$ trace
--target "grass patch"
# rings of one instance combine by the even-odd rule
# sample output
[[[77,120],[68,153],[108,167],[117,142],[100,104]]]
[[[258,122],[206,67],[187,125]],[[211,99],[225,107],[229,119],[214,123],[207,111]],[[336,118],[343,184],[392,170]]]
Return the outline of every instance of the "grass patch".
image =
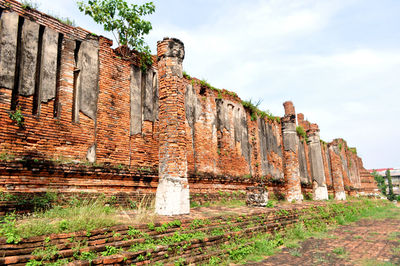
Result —
[[[347,258],[348,253],[347,252],[344,247],[338,247],[334,249],[333,250],[332,252],[338,256],[340,258]]]
[[[396,247],[393,247],[392,250],[393,255],[397,255],[396,256],[400,255],[400,246]]]
[[[400,242],[400,232],[391,232],[388,237],[388,240],[395,241],[396,241]]]
[[[22,238],[26,238],[35,236],[46,235],[54,233],[63,233],[81,231],[88,231],[89,235],[91,230],[98,228],[109,227],[117,224],[116,213],[116,208],[105,205],[104,201],[100,199],[101,200],[90,201],[86,200],[78,201],[75,206],[70,206],[66,207],[56,206],[51,209],[43,211],[37,211],[30,215],[17,219],[15,215],[11,214],[7,215],[3,220],[5,222],[0,225],[0,235],[6,237],[9,243],[16,243]]]

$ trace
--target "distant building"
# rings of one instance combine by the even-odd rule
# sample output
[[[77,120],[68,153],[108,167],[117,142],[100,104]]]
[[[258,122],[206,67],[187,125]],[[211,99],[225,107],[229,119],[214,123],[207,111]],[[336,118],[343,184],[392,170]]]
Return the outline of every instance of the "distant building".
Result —
[[[380,175],[384,177],[386,176],[386,171],[389,170],[392,179],[393,189],[393,193],[399,195],[400,195],[400,169],[390,168],[384,168],[380,169],[373,169],[368,171],[371,172],[375,171]],[[385,183],[388,184],[388,181],[385,177]]]

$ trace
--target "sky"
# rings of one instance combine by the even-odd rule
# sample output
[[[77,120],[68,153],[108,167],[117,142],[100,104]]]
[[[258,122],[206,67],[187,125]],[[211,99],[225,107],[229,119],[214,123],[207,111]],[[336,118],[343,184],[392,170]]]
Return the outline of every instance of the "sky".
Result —
[[[283,116],[283,101],[292,100],[298,113],[303,113],[308,121],[319,124],[321,138],[327,142],[339,137],[344,138],[350,147],[355,146],[367,169],[391,167],[400,168],[400,0],[394,0],[189,0],[155,0],[156,12],[145,18],[152,22],[153,29],[146,39],[153,52],[156,53],[156,43],[164,37],[175,37],[184,42],[186,54],[183,64],[185,71],[194,77],[207,80],[212,86],[235,91],[244,100],[262,101],[259,109],[271,111],[274,115]],[[112,34],[103,31],[102,26],[93,22],[91,18],[80,13],[74,0],[37,0],[41,11],[73,19],[77,25],[95,33],[112,38]],[[145,1],[127,1],[131,3],[141,3]]]

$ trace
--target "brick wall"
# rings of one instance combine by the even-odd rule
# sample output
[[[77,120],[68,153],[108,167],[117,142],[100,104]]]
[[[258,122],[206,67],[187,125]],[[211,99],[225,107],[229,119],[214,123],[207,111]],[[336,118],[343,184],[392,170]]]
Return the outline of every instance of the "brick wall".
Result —
[[[23,36],[25,21],[32,21],[39,25],[37,52],[29,52],[41,62],[34,69],[42,69],[45,61],[39,52],[46,37],[41,37],[47,29],[55,32],[60,44],[55,52],[58,66],[51,72],[57,79],[50,96],[40,90],[47,91],[48,87],[41,87],[39,75],[33,78],[34,92],[26,94],[16,86],[0,85],[0,151],[4,164],[15,162],[38,161],[45,164],[56,160],[58,164],[68,163],[87,164],[104,169],[110,166],[128,168],[129,172],[124,178],[132,180],[132,172],[147,170],[156,174],[159,164],[159,149],[160,137],[164,143],[168,138],[160,136],[160,128],[172,119],[159,118],[159,95],[171,93],[172,82],[180,83],[184,108],[175,114],[185,122],[178,128],[184,135],[179,144],[184,154],[175,154],[179,164],[186,165],[189,180],[215,179],[208,187],[203,181],[191,187],[195,190],[205,192],[213,190],[223,180],[240,180],[229,185],[220,185],[224,189],[241,189],[248,184],[253,184],[262,181],[274,190],[273,184],[287,185],[288,165],[294,163],[299,169],[301,180],[292,180],[297,184],[301,181],[306,188],[312,181],[308,142],[300,136],[296,136],[299,145],[294,154],[285,153],[281,121],[255,117],[243,106],[240,98],[234,93],[209,87],[194,78],[182,78],[173,81],[167,80],[162,84],[165,91],[159,93],[159,69],[155,55],[153,66],[144,71],[140,70],[136,54],[132,54],[131,59],[123,59],[119,50],[111,49],[112,41],[102,37],[98,37],[79,27],[72,27],[38,11],[23,9],[18,2],[11,0],[0,0],[1,14],[15,12],[20,25],[15,26],[15,47],[8,45],[3,32],[0,49],[6,52],[11,49],[16,56],[12,61],[17,67],[15,72],[10,72],[13,80],[24,85],[21,74],[24,70],[21,58],[27,50]],[[343,190],[373,193],[377,187],[363,167],[361,159],[349,150],[344,140],[338,140],[328,145],[321,145],[324,171],[328,188],[336,187],[343,181]],[[13,185],[1,187],[6,191],[21,182],[19,189],[26,192],[37,185],[42,188],[46,185],[55,184],[60,175],[50,178],[45,170],[40,168],[43,173],[26,172],[23,167],[19,170],[14,167],[10,175],[1,174],[4,181]],[[136,190],[135,186],[125,186],[120,176],[106,170],[97,170],[106,173],[102,176],[103,188],[112,192]],[[80,179],[74,174],[64,186],[79,190],[92,186],[92,172],[88,170]],[[24,118],[24,126],[19,126],[8,117],[19,106]],[[310,123],[304,120],[304,114],[298,114],[297,121],[306,131],[310,129]],[[94,61],[99,67],[92,69],[84,65],[83,58]],[[342,147],[337,153],[327,149],[331,144],[338,148],[340,142]],[[96,49],[94,54],[84,49],[87,45]],[[294,114],[293,104],[286,111]],[[49,97],[44,101],[38,94]],[[46,177],[42,183],[40,176]],[[29,180],[28,175],[36,176]],[[296,125],[295,116],[292,122]]]

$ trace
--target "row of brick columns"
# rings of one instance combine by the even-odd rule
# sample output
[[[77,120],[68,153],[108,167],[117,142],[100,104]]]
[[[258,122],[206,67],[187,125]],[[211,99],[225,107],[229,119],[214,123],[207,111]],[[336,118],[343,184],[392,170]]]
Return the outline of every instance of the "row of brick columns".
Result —
[[[292,102],[288,101],[284,103],[285,115],[282,120],[282,126],[284,165],[284,172],[286,188],[286,200],[291,201],[301,201],[303,197],[301,190],[301,183],[299,165],[299,157],[298,153],[299,139],[296,129],[296,116],[295,109]],[[328,199],[328,194],[320,141],[319,129],[317,124],[309,124],[307,121],[306,131],[308,140],[310,167],[312,179],[313,195],[313,200],[324,200]],[[335,199],[340,200],[346,199],[342,174],[342,164],[337,143],[333,142],[328,149],[331,160],[331,166]],[[300,120],[303,121],[303,115],[301,115]]]
[[[185,88],[182,82],[182,63],[185,54],[183,42],[173,38],[165,38],[157,44],[158,63],[159,101],[159,183],[156,194],[156,213],[162,215],[173,215],[186,214],[190,212],[189,187],[187,176],[187,158],[185,124]],[[303,201],[301,186],[298,151],[299,145],[299,139],[296,129],[296,114],[292,101],[284,102],[285,115],[282,119],[283,153],[284,161],[284,172],[286,188],[286,201]],[[318,125],[312,123],[307,130],[307,135],[309,139],[309,148],[313,186],[314,200],[328,200],[328,194],[325,177],[321,148]],[[332,160],[333,180],[336,199],[345,199],[343,182],[340,170],[340,158],[336,146],[329,146],[329,153]]]

